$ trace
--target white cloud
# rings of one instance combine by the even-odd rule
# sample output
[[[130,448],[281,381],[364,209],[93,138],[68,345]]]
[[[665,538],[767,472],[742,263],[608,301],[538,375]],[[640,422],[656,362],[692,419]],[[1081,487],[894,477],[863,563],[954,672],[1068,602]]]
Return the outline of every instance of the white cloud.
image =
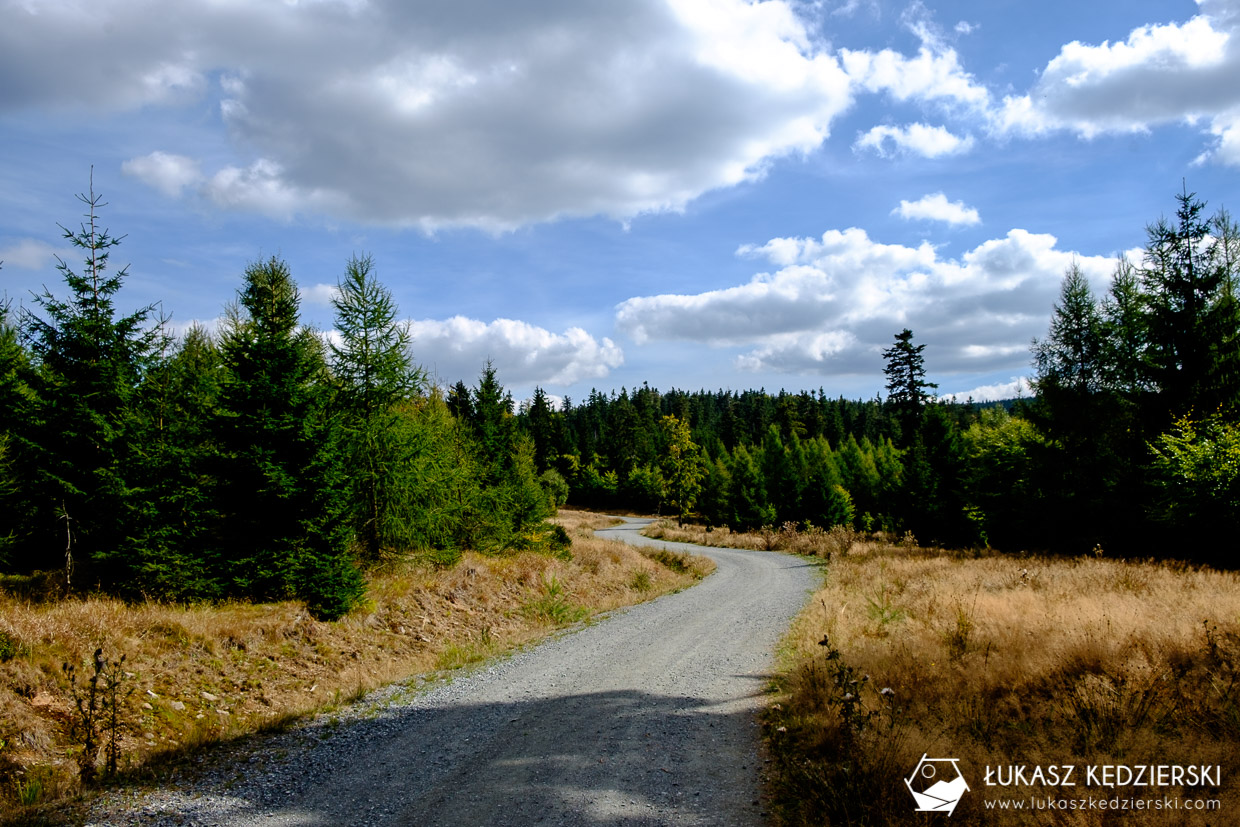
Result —
[[[935,102],[981,110],[990,104],[990,93],[962,68],[955,50],[938,44],[923,27],[916,30],[924,41],[916,56],[910,57],[889,49],[875,52],[840,49],[843,68],[852,80],[868,92],[888,94],[897,101]]]
[[[854,145],[854,149],[871,149],[885,157],[890,154],[886,148],[889,141],[893,144],[895,151],[932,158],[968,152],[973,146],[973,136],[958,137],[942,126],[930,126],[919,122],[903,127],[896,127],[885,125],[876,126],[860,136]]]
[[[501,318],[489,323],[458,316],[445,320],[423,320],[409,322],[415,359],[443,381],[471,380],[478,376],[487,360],[492,361],[502,382],[506,384],[570,385],[582,380],[601,378],[623,363],[623,351],[608,338],[597,340],[581,328],[573,327],[560,334],[520,321]]]
[[[185,188],[194,186],[201,182],[203,178],[199,163],[193,159],[183,156],[156,151],[144,156],[131,159],[121,164],[123,173],[137,178],[153,188],[171,197],[178,197]]]
[[[977,225],[981,220],[976,208],[968,207],[961,201],[949,202],[942,192],[922,196],[918,201],[912,202],[902,199],[899,206],[892,210],[892,214],[907,219],[921,219],[945,222],[954,225]]]
[[[1027,365],[1029,340],[1044,334],[1065,268],[1075,260],[1087,274],[1102,284],[1115,266],[1112,259],[1080,255],[1058,249],[1055,237],[1014,228],[1004,237],[986,241],[956,259],[942,259],[927,241],[916,247],[878,243],[858,228],[828,231],[820,238],[776,238],[761,246],[742,246],[739,255],[765,258],[780,269],[757,274],[746,284],[690,295],[662,295],[631,298],[617,306],[616,326],[639,343],[675,340],[700,342],[720,347],[745,349],[734,360],[743,369],[829,375],[873,373],[881,368],[881,351],[900,328],[909,327],[927,348],[927,362],[931,372],[979,372],[1014,369]]]
[[[467,4],[421,4],[390,0],[355,3],[228,2],[184,0],[171,17],[149,0],[114,0],[93,4],[88,15],[72,0],[9,5],[0,34],[0,111],[91,107],[117,110],[176,105],[220,96],[219,116],[233,143],[237,158],[213,165],[202,160],[203,182],[192,176],[194,160],[166,138],[129,164],[130,172],[166,193],[197,187],[216,206],[286,217],[311,211],[372,222],[430,229],[461,224],[499,230],[562,216],[602,214],[623,219],[646,212],[680,209],[702,193],[761,177],[773,158],[815,150],[828,135],[832,119],[851,104],[852,88],[837,59],[810,35],[792,0],[635,0],[623,3],[484,0]]]
[[[979,386],[973,389],[944,395],[945,399],[963,402],[971,399],[975,402],[987,402],[1021,398],[1030,398],[1034,395],[1029,380],[1025,377],[1014,377],[1007,382],[997,383]]]
[[[1035,136],[1054,130],[1069,130],[1087,138],[1109,132],[1141,132],[1162,124],[1208,122],[1207,132],[1215,137],[1202,157],[1240,166],[1240,85],[1234,81],[1240,74],[1240,19],[1231,0],[1199,0],[1201,13],[1186,22],[1142,26],[1130,32],[1125,40],[1092,45],[1074,41],[1063,46],[1057,56],[1047,63],[1030,94],[1007,96],[991,115],[994,130],[1001,133]]]
[[[40,270],[52,265],[57,254],[63,256],[69,253],[44,242],[28,238],[18,240],[0,250],[0,260],[5,268],[12,267],[30,270]]]
[[[299,287],[299,293],[302,301],[312,305],[331,308],[333,299],[337,298],[340,293],[336,284],[319,283],[309,287]]]

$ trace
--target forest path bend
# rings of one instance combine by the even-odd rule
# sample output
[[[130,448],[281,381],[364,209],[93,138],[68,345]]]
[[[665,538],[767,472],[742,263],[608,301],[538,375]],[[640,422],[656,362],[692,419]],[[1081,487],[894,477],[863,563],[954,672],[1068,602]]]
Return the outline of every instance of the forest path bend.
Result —
[[[599,536],[707,555],[716,561],[717,571],[692,588],[625,610],[420,694],[393,687],[374,693],[334,724],[324,720],[263,741],[257,751],[187,787],[142,794],[121,812],[115,806],[92,823],[160,825],[528,825],[749,827],[764,824],[759,777],[759,735],[755,718],[778,643],[815,583],[813,563],[783,554],[700,547],[649,539],[639,533],[649,521],[625,517],[623,525],[597,531]]]

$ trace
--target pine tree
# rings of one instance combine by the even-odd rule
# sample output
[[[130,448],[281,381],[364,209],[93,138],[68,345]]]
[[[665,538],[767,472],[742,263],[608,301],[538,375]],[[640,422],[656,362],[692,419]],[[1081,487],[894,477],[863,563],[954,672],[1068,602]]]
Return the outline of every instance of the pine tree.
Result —
[[[397,322],[397,310],[389,291],[374,277],[372,258],[355,256],[349,261],[332,302],[336,312],[335,326],[340,335],[340,342],[331,341],[332,367],[338,383],[335,406],[350,471],[352,523],[367,559],[376,560],[384,543],[391,544],[394,512],[403,506],[398,497],[397,475],[403,473],[403,447],[399,444],[396,406],[419,391],[423,376],[412,363],[408,325]]]
[[[11,303],[0,301],[0,512],[8,516],[7,524],[0,528],[0,571],[14,563],[11,556],[14,549],[20,547],[32,528],[35,506],[30,499],[31,449],[29,425],[37,402],[31,383],[33,379],[29,356],[20,343],[17,326],[11,321]]]
[[[1089,283],[1077,263],[1073,262],[1065,274],[1061,287],[1059,302],[1054,307],[1048,337],[1032,343],[1039,391],[1043,392],[1052,387],[1068,391],[1078,397],[1098,391],[1102,386],[1104,377],[1103,360],[1106,339],[1103,321]]]
[[[498,381],[497,371],[489,359],[471,396],[472,423],[475,436],[478,441],[485,473],[484,480],[487,485],[498,484],[510,464],[516,437],[516,432],[512,398]]]
[[[1211,378],[1231,371],[1217,364],[1219,337],[1230,334],[1234,341],[1235,308],[1228,300],[1231,275],[1219,253],[1227,247],[1214,243],[1209,222],[1204,216],[1205,203],[1186,191],[1175,197],[1179,203],[1174,224],[1163,218],[1147,228],[1147,243],[1141,276],[1147,300],[1149,340],[1144,363],[1149,381],[1161,395],[1163,410],[1178,413],[1197,408],[1212,412],[1236,393],[1234,389],[1215,386]]]
[[[63,300],[46,291],[34,299],[46,316],[27,311],[24,322],[33,356],[38,364],[32,446],[37,470],[30,482],[37,512],[36,545],[45,551],[27,561],[36,567],[55,568],[62,546],[67,573],[75,562],[90,564],[89,580],[115,582],[125,575],[132,540],[129,536],[133,509],[139,507],[129,479],[134,466],[132,454],[133,396],[162,332],[150,323],[153,305],[126,315],[118,314],[113,301],[128,274],[126,268],[108,273],[110,252],[123,240],[98,225],[98,212],[107,204],[93,191],[93,176],[89,191],[76,197],[88,208],[77,231],[61,227],[65,240],[84,255],[84,269],[79,273],[60,257],[57,266],[71,294]]]
[[[121,588],[122,593],[177,600],[220,597],[222,585],[207,565],[219,487],[214,465],[219,451],[211,433],[219,402],[222,367],[220,353],[210,333],[194,324],[176,344],[166,343],[169,349],[147,372],[139,392],[140,412],[135,447],[137,482],[146,491],[144,512],[136,527],[143,536],[131,575]]]
[[[1211,347],[1210,364],[1207,379],[1213,402],[1217,402],[1218,409],[1225,415],[1233,417],[1240,413],[1240,227],[1225,209],[1220,209],[1212,219],[1211,224],[1214,241],[1210,250],[1212,265],[1221,273],[1221,282],[1212,315],[1212,329],[1209,333]]]
[[[913,332],[907,328],[895,336],[896,344],[882,352],[886,363],[884,372],[887,377],[888,404],[895,409],[902,428],[903,437],[906,442],[914,439],[923,405],[933,396],[928,392],[937,388],[937,384],[926,381],[923,352],[926,345],[912,345]]]
[[[555,414],[551,407],[546,394],[541,387],[536,387],[527,415],[528,429],[534,444],[535,465],[540,474],[553,467],[558,455],[555,444]]]
[[[340,616],[360,598],[365,586],[346,549],[349,538],[344,499],[345,477],[325,413],[327,394],[324,348],[311,331],[300,328],[298,291],[285,262],[273,258],[248,266],[236,306],[230,309],[221,344],[225,371],[216,433],[223,453],[220,475],[222,485],[219,568],[235,590],[255,598],[303,598],[315,614],[328,619]]]
[[[760,470],[749,451],[742,445],[737,446],[732,455],[728,470],[729,482],[727,493],[729,525],[736,530],[742,531],[749,530],[773,523],[775,518],[774,509],[770,506]]]

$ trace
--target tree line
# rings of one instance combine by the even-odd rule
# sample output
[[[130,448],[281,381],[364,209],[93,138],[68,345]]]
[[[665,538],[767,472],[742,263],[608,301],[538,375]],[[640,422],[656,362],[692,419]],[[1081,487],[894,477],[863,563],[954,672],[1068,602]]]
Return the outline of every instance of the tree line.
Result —
[[[194,327],[175,337],[153,305],[122,315],[114,303],[128,273],[109,269],[109,256],[120,241],[98,224],[102,202],[93,191],[82,195],[86,220],[63,236],[84,258],[80,268],[58,259],[66,296],[44,291],[22,310],[0,304],[0,562],[0,574],[51,572],[70,588],[176,600],[301,598],[320,617],[338,617],[363,598],[365,569],[412,550],[448,565],[463,551],[531,548],[564,553],[567,539],[543,522],[559,504],[652,511],[741,530],[792,524],[912,533],[922,542],[1078,553],[1103,547],[1120,554],[1174,556],[1227,565],[1240,521],[1240,313],[1236,297],[1238,229],[1224,210],[1207,219],[1196,195],[1182,193],[1174,219],[1151,223],[1141,262],[1119,261],[1106,295],[1099,297],[1076,265],[1067,269],[1046,335],[1032,343],[1034,396],[988,406],[938,399],[927,370],[933,356],[906,328],[885,351],[886,397],[853,401],[812,391],[659,391],[648,386],[554,403],[540,387],[519,410],[489,363],[473,386],[435,387],[414,362],[408,330],[368,256],[350,259],[336,288],[332,336],[302,325],[297,287],[286,264],[276,257],[249,264],[216,332]]]
[[[1230,565],[1228,548],[1240,527],[1240,315],[1236,295],[1240,234],[1225,209],[1207,218],[1204,202],[1186,191],[1178,196],[1175,217],[1150,224],[1141,262],[1119,259],[1106,296],[1097,297],[1077,264],[1068,267],[1047,333],[1031,344],[1034,396],[991,405],[940,400],[927,376],[925,346],[903,329],[884,352],[887,396],[867,401],[828,397],[824,392],[660,392],[647,386],[605,395],[595,391],[579,405],[567,400],[555,411],[540,390],[520,413],[540,470],[554,470],[569,483],[572,501],[600,507],[655,508],[738,529],[792,523],[912,532],[923,542],[1076,553],[1102,548],[1134,556],[1165,555]],[[694,457],[692,473],[668,465],[674,440],[665,422],[670,417],[689,428],[688,443],[675,448],[677,457]]]
[[[531,442],[517,427],[512,401],[488,364],[464,409],[452,410],[412,360],[408,330],[366,256],[349,260],[334,299],[336,336],[327,337],[301,324],[297,287],[285,262],[275,257],[249,265],[216,333],[196,326],[174,338],[153,305],[122,315],[114,305],[127,271],[109,269],[109,256],[120,241],[98,224],[102,202],[93,190],[79,197],[86,206],[86,220],[63,236],[84,258],[80,269],[57,259],[67,296],[45,291],[18,314],[9,302],[0,307],[0,542],[0,571],[20,574],[55,571],[68,587],[164,599],[303,599],[318,617],[339,617],[363,597],[364,569],[394,550],[421,549],[448,563],[463,549],[563,548],[566,539],[542,526],[562,496],[536,477]]]

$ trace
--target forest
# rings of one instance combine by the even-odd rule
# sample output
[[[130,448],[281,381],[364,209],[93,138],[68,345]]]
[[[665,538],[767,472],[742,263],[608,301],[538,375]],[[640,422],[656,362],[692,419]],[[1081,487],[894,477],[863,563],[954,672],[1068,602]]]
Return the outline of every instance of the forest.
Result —
[[[811,391],[627,389],[554,405],[542,389],[518,406],[490,363],[475,380],[438,388],[419,367],[407,327],[369,257],[349,259],[338,284],[332,335],[302,325],[297,284],[279,257],[250,263],[217,331],[194,327],[176,337],[153,305],[122,315],[116,302],[128,272],[109,267],[118,239],[100,225],[101,199],[92,191],[81,195],[86,220],[63,236],[83,257],[80,267],[60,260],[61,294],[45,291],[20,308],[0,307],[0,575],[64,592],[96,591],[161,601],[302,599],[319,618],[338,618],[364,598],[366,571],[395,556],[417,554],[450,566],[463,550],[570,552],[566,535],[544,522],[560,504],[639,511],[738,529],[794,524],[806,530],[844,524],[952,547],[1179,559],[1229,568],[1240,522],[1240,313],[1236,294],[1240,233],[1225,209],[1207,216],[1205,202],[1186,191],[1177,197],[1175,216],[1148,225],[1142,261],[1118,260],[1107,293],[1098,296],[1076,265],[1066,271],[1046,335],[1032,342],[1033,396],[987,405],[939,399],[932,377],[933,349],[905,328],[884,352],[887,395],[858,401]]]

